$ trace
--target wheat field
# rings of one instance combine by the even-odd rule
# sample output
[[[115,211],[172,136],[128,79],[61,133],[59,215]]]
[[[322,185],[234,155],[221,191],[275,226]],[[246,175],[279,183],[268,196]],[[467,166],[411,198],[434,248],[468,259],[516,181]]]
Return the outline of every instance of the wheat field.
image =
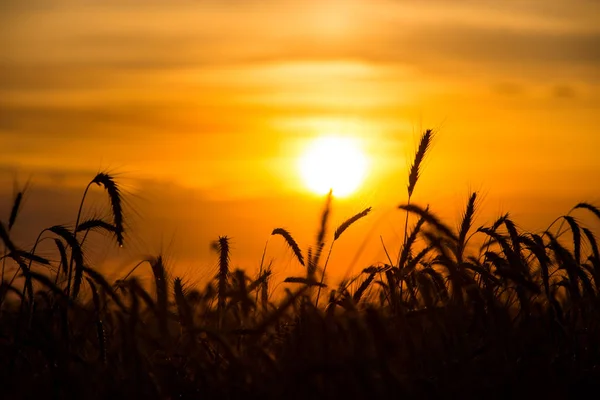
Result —
[[[212,245],[219,271],[205,287],[193,286],[171,273],[161,254],[138,263],[122,274],[124,278],[109,282],[86,257],[86,240],[92,231],[104,233],[117,246],[124,245],[127,218],[118,181],[110,173],[98,173],[85,189],[74,225],[55,225],[41,231],[32,249],[24,248],[12,240],[11,230],[20,220],[23,192],[16,193],[8,221],[1,221],[2,264],[0,332],[0,374],[3,378],[3,392],[9,398],[384,398],[406,396],[413,398],[441,398],[573,397],[597,391],[600,384],[600,243],[586,220],[600,221],[600,208],[581,201],[542,232],[521,231],[508,213],[485,226],[474,226],[474,217],[481,204],[478,192],[470,194],[457,230],[436,216],[434,207],[411,203],[435,133],[425,130],[408,173],[407,196],[396,212],[405,218],[401,251],[334,286],[326,284],[327,267],[336,243],[348,230],[360,235],[358,221],[369,216],[369,207],[335,227],[329,226],[332,193],[326,196],[315,242],[306,247],[296,241],[291,230],[275,227],[272,240],[284,240],[305,275],[284,277],[285,289],[275,295],[272,266],[262,262],[256,277],[230,266],[231,248],[228,236],[217,237]],[[88,190],[105,190],[110,218],[83,219]],[[36,246],[43,241],[54,243],[53,257],[36,255]],[[153,283],[148,288],[138,279],[141,273],[152,273]]]

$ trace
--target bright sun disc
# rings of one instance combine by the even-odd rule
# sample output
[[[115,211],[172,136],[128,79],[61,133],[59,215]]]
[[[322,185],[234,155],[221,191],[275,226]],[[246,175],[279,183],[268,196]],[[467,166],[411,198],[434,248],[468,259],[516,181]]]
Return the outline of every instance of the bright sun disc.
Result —
[[[312,191],[318,194],[327,194],[331,188],[334,195],[341,197],[348,196],[357,190],[364,178],[367,166],[367,160],[357,141],[350,138],[340,137],[321,137],[312,142],[299,161],[300,172],[305,185]]]

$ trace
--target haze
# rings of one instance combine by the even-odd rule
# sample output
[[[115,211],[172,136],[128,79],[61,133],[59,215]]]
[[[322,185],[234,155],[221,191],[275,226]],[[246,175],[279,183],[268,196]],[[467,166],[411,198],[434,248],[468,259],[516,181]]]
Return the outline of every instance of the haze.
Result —
[[[233,265],[255,270],[272,228],[287,227],[304,249],[313,244],[323,199],[309,192],[296,167],[303,148],[322,135],[343,135],[360,139],[372,166],[357,193],[334,202],[332,227],[369,205],[375,212],[348,232],[331,257],[336,274],[385,260],[380,238],[393,250],[400,244],[404,215],[394,207],[406,201],[406,171],[420,131],[431,127],[439,133],[412,201],[429,205],[441,216],[457,219],[471,189],[486,194],[478,224],[485,223],[504,210],[527,229],[543,228],[579,201],[600,202],[600,120],[600,4],[594,1],[494,2],[322,1],[190,1],[186,2],[92,1],[79,2],[3,1],[0,10],[0,212],[9,214],[14,182],[31,185],[15,232],[21,243],[32,243],[40,229],[58,223],[73,223],[83,188],[98,170],[117,172],[130,208],[128,246],[114,252],[107,240],[98,242],[93,255],[116,274],[145,255],[164,251],[176,268],[194,281],[212,274],[217,261],[208,244],[222,234],[233,237]],[[268,255],[280,277],[296,265],[283,243],[271,239]],[[368,245],[357,264],[352,263],[357,249],[366,240]]]

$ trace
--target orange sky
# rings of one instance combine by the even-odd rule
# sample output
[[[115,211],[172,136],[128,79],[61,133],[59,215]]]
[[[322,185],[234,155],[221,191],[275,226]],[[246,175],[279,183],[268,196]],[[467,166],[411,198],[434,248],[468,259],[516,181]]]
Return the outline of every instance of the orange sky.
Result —
[[[525,228],[538,229],[579,201],[600,202],[600,24],[600,4],[594,1],[457,2],[452,1],[301,1],[81,1],[77,2],[3,1],[0,6],[0,208],[8,214],[15,177],[22,184],[31,177],[31,186],[18,233],[26,244],[34,240],[37,229],[56,223],[73,223],[81,190],[100,168],[121,173],[130,206],[130,245],[116,255],[100,244],[94,250],[99,262],[123,264],[163,249],[190,278],[210,273],[216,261],[209,251],[208,241],[226,233],[234,238],[233,264],[255,269],[271,229],[282,226],[292,231],[304,249],[313,242],[322,201],[302,186],[296,166],[301,151],[315,136],[337,134],[361,138],[373,167],[358,194],[334,203],[333,225],[371,204],[375,212],[346,236],[332,258],[338,272],[349,264],[350,255],[366,236],[371,248],[359,265],[383,260],[379,233],[393,250],[399,242],[403,216],[393,208],[406,200],[406,169],[421,128],[433,127],[440,131],[414,198],[455,222],[470,189],[480,190],[487,197],[480,215],[480,225],[504,211],[511,211]],[[296,266],[279,240],[269,245],[280,271]]]

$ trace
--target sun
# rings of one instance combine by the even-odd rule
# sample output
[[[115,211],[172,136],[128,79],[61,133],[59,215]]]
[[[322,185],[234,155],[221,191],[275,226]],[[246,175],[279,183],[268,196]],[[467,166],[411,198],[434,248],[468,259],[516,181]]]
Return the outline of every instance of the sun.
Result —
[[[332,190],[334,195],[340,197],[345,197],[355,192],[363,182],[367,169],[367,159],[361,148],[359,141],[349,137],[327,136],[317,138],[309,145],[299,161],[299,168],[301,176],[307,188],[317,194],[325,194]]]

